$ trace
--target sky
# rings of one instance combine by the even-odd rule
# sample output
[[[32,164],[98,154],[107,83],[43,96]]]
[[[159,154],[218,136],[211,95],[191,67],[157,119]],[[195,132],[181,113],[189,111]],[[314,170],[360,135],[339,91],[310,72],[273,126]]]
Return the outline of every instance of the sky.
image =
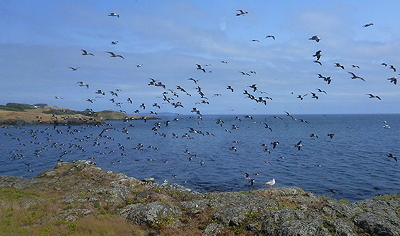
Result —
[[[41,0],[0,0],[0,105],[11,102],[32,104],[41,103],[77,110],[92,109],[96,111],[107,110],[123,111],[129,114],[168,113],[191,114],[194,107],[203,114],[281,114],[287,111],[293,114],[333,114],[400,113],[400,86],[390,82],[387,78],[397,77],[400,72],[400,17],[398,13],[400,2],[387,0],[375,1],[348,0],[344,1],[287,0],[283,1],[259,0],[204,0],[200,1],[190,0],[87,0],[75,1]],[[316,64],[314,54],[320,50],[322,55]],[[150,77],[166,87],[152,85]],[[321,38],[319,42],[308,39],[315,35]],[[329,85],[319,74],[332,79]],[[95,55],[82,55],[82,48]],[[354,79],[349,71],[366,80]],[[248,13],[237,16],[238,9]],[[112,57],[109,51],[124,57]],[[339,63],[345,68],[335,67],[335,63]],[[97,94],[98,90],[104,91],[105,95]],[[79,86],[79,81],[90,86]],[[207,72],[197,69],[198,64]],[[109,16],[111,12],[120,16]],[[257,91],[250,87],[255,84]],[[395,72],[390,65],[399,70]]]

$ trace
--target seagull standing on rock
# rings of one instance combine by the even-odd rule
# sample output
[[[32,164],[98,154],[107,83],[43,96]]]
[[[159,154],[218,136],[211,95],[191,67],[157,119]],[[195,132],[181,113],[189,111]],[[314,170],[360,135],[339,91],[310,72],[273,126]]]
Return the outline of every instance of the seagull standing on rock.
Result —
[[[275,179],[273,178],[272,180],[265,183],[262,185],[267,185],[271,186],[275,184]]]

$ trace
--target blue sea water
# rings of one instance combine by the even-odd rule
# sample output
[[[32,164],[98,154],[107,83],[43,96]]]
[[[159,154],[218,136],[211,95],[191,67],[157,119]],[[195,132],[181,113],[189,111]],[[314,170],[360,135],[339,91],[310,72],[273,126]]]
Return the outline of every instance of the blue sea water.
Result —
[[[138,179],[153,177],[157,182],[170,181],[199,192],[220,191],[247,191],[252,189],[269,188],[264,183],[274,178],[276,182],[275,186],[297,186],[313,193],[330,195],[334,198],[352,201],[369,198],[379,194],[396,194],[400,189],[400,163],[386,156],[389,152],[400,158],[400,114],[370,115],[293,115],[294,119],[285,114],[279,119],[269,115],[255,115],[250,118],[240,115],[206,115],[201,118],[179,115],[160,116],[161,120],[135,121],[128,122],[110,121],[104,126],[60,126],[55,129],[51,126],[35,126],[0,128],[0,175],[9,175],[30,178],[37,176],[40,172],[53,168],[60,161],[69,161],[87,159],[94,160],[100,168],[123,173]],[[253,186],[244,176],[245,172],[254,180]],[[300,140],[303,146],[298,150],[295,146]],[[280,143],[274,149],[271,143],[276,141]],[[232,130],[232,124],[240,128]],[[265,128],[265,122],[272,130]],[[326,134],[334,134],[332,139]],[[106,127],[108,130],[99,135]],[[391,128],[383,128],[386,124]],[[314,134],[319,137],[309,137]]]

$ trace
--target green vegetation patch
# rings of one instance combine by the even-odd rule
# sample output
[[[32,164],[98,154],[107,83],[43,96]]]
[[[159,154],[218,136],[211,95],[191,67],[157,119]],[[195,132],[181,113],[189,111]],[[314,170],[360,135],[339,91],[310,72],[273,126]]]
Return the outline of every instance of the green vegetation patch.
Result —
[[[41,197],[41,195],[37,193],[29,191],[22,190],[10,188],[6,188],[4,189],[0,189],[0,203],[3,202],[15,202],[24,200],[29,199],[37,198]]]
[[[73,115],[80,114],[86,116],[96,117],[97,115],[97,113],[90,110],[81,111],[77,111],[69,109],[52,109],[48,111],[43,111],[44,114],[62,115]]]

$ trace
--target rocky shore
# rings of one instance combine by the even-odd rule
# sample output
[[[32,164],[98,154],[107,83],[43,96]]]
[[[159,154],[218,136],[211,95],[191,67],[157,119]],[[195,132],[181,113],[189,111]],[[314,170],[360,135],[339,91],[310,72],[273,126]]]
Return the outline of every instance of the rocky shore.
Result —
[[[77,235],[96,235],[94,224],[98,230],[113,222],[101,235],[165,235],[294,235],[298,236],[319,235],[373,235],[396,236],[400,235],[400,195],[387,195],[355,202],[331,199],[327,196],[319,196],[295,187],[266,188],[247,192],[227,192],[199,193],[175,184],[157,183],[151,178],[139,181],[126,175],[100,169],[91,161],[78,161],[73,163],[58,163],[54,169],[46,171],[31,179],[8,176],[0,176],[0,223],[0,231],[7,235],[18,235],[22,232],[33,232],[29,235],[50,235],[60,234]],[[19,223],[19,227],[13,226],[18,220],[18,212],[31,217]],[[45,228],[49,234],[41,234]]]

